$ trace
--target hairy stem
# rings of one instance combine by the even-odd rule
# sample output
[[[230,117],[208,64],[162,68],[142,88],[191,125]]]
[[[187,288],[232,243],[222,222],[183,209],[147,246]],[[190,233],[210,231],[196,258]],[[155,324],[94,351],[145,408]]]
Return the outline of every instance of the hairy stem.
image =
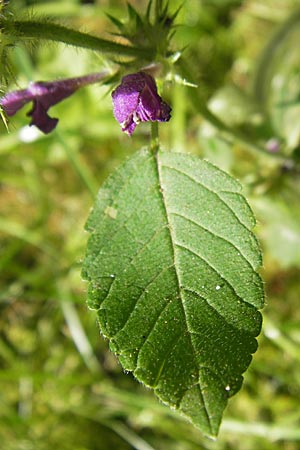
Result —
[[[145,59],[152,58],[153,54],[152,49],[139,48],[110,41],[89,34],[74,30],[52,22],[46,21],[27,20],[23,21],[17,20],[8,20],[4,18],[0,18],[0,28],[2,33],[11,35],[21,39],[32,39],[53,41],[101,52],[104,53],[110,53],[125,56],[134,56]]]

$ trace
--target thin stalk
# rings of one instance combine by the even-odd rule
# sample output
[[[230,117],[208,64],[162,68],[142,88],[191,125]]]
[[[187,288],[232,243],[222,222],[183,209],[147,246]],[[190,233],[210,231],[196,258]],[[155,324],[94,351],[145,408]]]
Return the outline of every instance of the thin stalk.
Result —
[[[8,123],[8,122],[2,107],[0,105],[0,117],[2,120],[7,131],[8,132],[9,132]]]
[[[151,122],[151,150],[154,152],[152,153],[157,153],[159,149],[159,139],[158,128],[158,124],[155,120],[155,122]]]
[[[71,336],[76,347],[84,362],[89,369],[93,373],[99,374],[103,371],[94,353],[93,348],[89,340],[73,301],[70,294],[66,288],[61,293],[60,289],[58,293],[60,297],[64,296],[64,300],[61,298],[61,303],[60,301],[62,311]]]
[[[194,96],[190,96],[194,99],[194,104],[197,109],[205,120],[206,120],[216,128],[225,138],[231,142],[236,142],[243,145],[251,151],[260,153],[272,159],[277,159],[278,161],[287,162],[288,158],[284,155],[278,153],[274,153],[270,152],[262,146],[255,142],[251,140],[243,133],[231,127],[226,124],[208,109],[197,97],[194,91]]]
[[[110,41],[85,33],[68,28],[59,24],[47,21],[25,20],[26,21],[16,20],[17,21],[0,18],[0,28],[2,33],[11,35],[23,39],[28,39],[45,40],[59,42],[69,45],[88,49],[105,53],[110,53],[125,56],[132,56],[139,57],[143,59],[147,58],[151,59],[153,56],[153,50],[151,49],[139,48]]]
[[[123,424],[113,420],[104,420],[100,422],[113,431],[124,440],[124,441],[137,450],[156,450],[152,446],[137,434],[131,429]]]
[[[93,200],[95,199],[96,194],[98,190],[98,185],[92,173],[84,162],[79,154],[69,146],[68,142],[64,139],[63,135],[56,130],[57,137],[64,149],[66,154],[67,158],[73,167],[75,171],[83,183],[90,193]]]

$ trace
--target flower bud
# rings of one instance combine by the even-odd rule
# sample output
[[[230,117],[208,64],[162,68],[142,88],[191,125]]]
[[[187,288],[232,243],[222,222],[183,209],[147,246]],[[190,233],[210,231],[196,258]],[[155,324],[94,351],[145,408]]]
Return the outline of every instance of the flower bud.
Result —
[[[122,78],[121,84],[112,92],[112,96],[114,111],[114,116],[121,125],[123,131],[131,135],[139,122],[152,121],[158,121],[162,122],[169,121],[170,117],[171,107],[158,95],[156,83],[152,76],[144,72],[139,72],[134,74],[130,74]]]

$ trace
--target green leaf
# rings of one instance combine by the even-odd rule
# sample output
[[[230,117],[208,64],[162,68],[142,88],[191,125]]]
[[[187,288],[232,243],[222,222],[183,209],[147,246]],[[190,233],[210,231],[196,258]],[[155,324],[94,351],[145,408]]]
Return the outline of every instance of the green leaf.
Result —
[[[262,261],[257,241],[251,231],[255,221],[248,205],[240,193],[240,186],[236,181],[214,166],[194,156],[160,151],[157,156],[146,149],[136,154],[118,169],[100,189],[96,203],[86,227],[91,234],[82,274],[89,282],[89,306],[96,310],[103,335],[110,339],[110,347],[117,355],[124,369],[132,372],[137,379],[153,389],[163,402],[178,410],[206,434],[212,436],[217,434],[223,412],[229,397],[241,389],[242,373],[246,370],[257,347],[256,337],[261,330],[261,316],[257,309],[263,306],[264,293],[260,277],[256,271]]]

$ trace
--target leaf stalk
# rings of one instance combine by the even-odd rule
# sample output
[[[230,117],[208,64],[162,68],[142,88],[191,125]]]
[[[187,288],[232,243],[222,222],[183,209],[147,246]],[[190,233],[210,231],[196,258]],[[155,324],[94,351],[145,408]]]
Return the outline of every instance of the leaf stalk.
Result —
[[[159,149],[159,137],[158,128],[158,124],[155,120],[155,122],[151,122],[151,143],[150,147],[153,153],[157,153]]]

